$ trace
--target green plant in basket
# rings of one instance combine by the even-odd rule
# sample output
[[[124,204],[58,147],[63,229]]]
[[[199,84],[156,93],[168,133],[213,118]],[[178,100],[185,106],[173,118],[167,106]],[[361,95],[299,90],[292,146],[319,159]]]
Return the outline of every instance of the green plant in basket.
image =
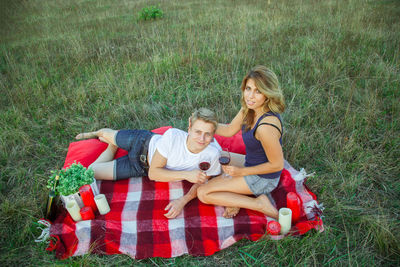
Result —
[[[73,194],[79,191],[79,188],[84,185],[93,183],[94,179],[94,172],[92,169],[88,169],[79,163],[74,162],[70,167],[61,170],[51,171],[52,175],[49,177],[47,188],[51,189],[54,185],[56,178],[57,174],[59,177],[59,181],[55,189],[56,194],[60,194],[65,196]]]

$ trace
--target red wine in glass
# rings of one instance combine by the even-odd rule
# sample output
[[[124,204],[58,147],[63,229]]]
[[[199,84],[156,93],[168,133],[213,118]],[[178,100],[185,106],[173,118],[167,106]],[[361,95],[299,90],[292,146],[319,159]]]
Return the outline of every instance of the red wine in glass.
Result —
[[[221,156],[219,159],[220,164],[223,165],[228,165],[230,162],[230,157],[226,156]]]
[[[199,168],[203,171],[207,171],[210,167],[210,163],[208,162],[204,162],[206,161],[199,163]]]
[[[220,152],[219,163],[222,165],[227,165],[229,164],[231,159],[229,151],[222,151]],[[224,173],[223,172],[222,177],[226,178],[230,178],[232,177],[228,174]]]

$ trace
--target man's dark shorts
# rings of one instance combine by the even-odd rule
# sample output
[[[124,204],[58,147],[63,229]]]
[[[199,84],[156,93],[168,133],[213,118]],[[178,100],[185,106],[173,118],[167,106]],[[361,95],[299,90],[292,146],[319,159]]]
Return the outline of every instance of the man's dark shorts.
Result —
[[[151,138],[154,134],[147,130],[120,130],[116,135],[115,139],[116,145],[120,148],[128,151],[128,155],[116,159],[116,163],[114,167],[114,180],[127,179],[125,178],[147,176],[148,172],[147,156],[148,146]]]

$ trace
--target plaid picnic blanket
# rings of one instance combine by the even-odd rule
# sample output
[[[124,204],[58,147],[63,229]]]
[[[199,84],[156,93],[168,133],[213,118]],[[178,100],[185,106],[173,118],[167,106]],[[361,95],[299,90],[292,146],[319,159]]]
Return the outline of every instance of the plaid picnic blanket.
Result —
[[[110,212],[105,215],[97,214],[95,219],[78,222],[74,222],[65,209],[60,207],[58,216],[50,228],[51,241],[48,250],[55,250],[57,257],[63,259],[73,256],[83,255],[88,253],[107,254],[126,254],[137,259],[156,257],[170,258],[186,254],[198,256],[207,256],[228,247],[243,238],[255,241],[266,235],[266,225],[272,219],[260,213],[242,208],[238,215],[232,219],[227,219],[222,216],[224,208],[220,206],[206,205],[195,199],[188,203],[181,214],[176,219],[168,219],[163,215],[167,212],[164,209],[171,200],[179,198],[189,191],[191,184],[185,181],[165,183],[152,181],[145,177],[114,181],[97,181],[100,193],[105,194],[111,208]],[[301,217],[297,224],[292,227],[290,234],[295,235],[303,234],[312,229],[323,231],[323,225],[315,196],[304,183],[306,175],[296,170],[285,161],[285,168],[282,173],[279,185],[271,194],[273,200],[278,209],[286,206],[286,193],[295,191],[301,199],[302,205]],[[75,161],[87,166],[91,164],[106,147],[106,144],[94,139],[70,143],[64,167],[68,167]],[[244,145],[240,135],[229,138],[216,137],[222,148],[234,152],[243,153]],[[161,134],[171,127],[163,127],[153,131]],[[116,158],[126,154],[124,150],[117,150]],[[272,237],[276,240],[284,237],[280,235]]]

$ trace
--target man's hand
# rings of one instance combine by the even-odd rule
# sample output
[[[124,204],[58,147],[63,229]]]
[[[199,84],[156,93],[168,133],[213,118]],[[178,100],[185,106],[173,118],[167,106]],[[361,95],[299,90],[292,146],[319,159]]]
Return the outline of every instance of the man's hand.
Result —
[[[195,170],[188,172],[186,179],[186,180],[194,184],[198,183],[201,184],[205,182],[208,178],[205,172],[204,172],[200,170]]]
[[[223,171],[227,174],[233,177],[236,176],[243,176],[242,172],[242,168],[241,167],[231,166],[222,166]]]
[[[170,219],[172,219],[176,217],[181,213],[183,208],[186,204],[186,203],[183,198],[183,197],[180,198],[172,201],[166,206],[165,210],[169,210],[168,211],[164,216]]]
[[[201,170],[183,171],[171,170],[166,168],[167,163],[167,159],[163,156],[156,150],[151,161],[149,170],[148,175],[150,180],[162,182],[166,182],[179,181],[186,180],[194,184],[200,184],[205,182],[208,178],[207,174]]]

